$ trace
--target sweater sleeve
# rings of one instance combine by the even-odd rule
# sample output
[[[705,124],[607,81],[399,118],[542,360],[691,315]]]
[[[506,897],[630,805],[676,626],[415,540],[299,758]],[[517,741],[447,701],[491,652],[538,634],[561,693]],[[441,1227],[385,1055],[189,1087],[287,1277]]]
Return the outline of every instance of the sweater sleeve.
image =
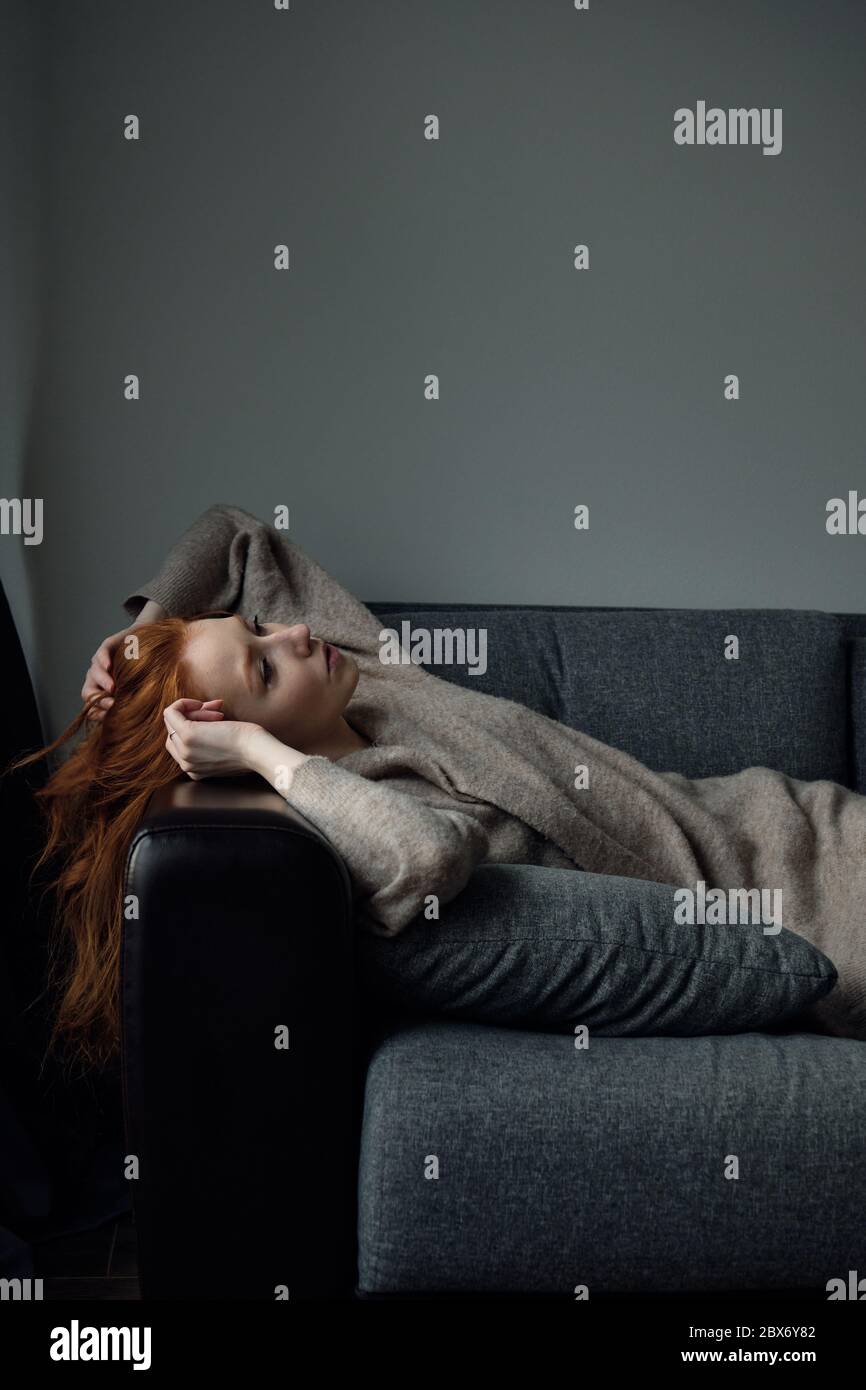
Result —
[[[426,907],[426,895],[435,894],[442,905],[462,891],[476,865],[485,859],[489,846],[487,832],[478,820],[462,810],[435,808],[416,796],[390,788],[386,783],[368,779],[320,755],[309,757],[295,772],[285,798],[324,833],[341,855],[349,871],[368,930],[379,936],[395,936]]]
[[[175,542],[158,573],[123,600],[123,607],[132,620],[137,617],[146,599],[158,601],[170,616],[186,618],[214,609],[248,613],[261,612],[267,622],[308,623],[314,633],[351,652],[379,657],[381,624],[376,616],[285,532],[278,530],[238,506],[216,504],[207,509]]]
[[[184,532],[171,549],[158,573],[123,600],[123,608],[134,619],[148,598],[160,603],[170,616],[188,617],[210,609],[232,609],[237,603],[243,582],[249,538],[255,527],[265,529],[263,524],[240,509],[217,503],[209,508]]]

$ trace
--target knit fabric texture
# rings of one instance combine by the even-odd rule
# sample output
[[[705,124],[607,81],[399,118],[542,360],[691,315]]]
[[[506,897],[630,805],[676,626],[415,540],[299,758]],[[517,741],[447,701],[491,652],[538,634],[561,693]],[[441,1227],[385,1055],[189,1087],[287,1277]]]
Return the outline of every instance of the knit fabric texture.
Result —
[[[691,779],[674,772],[654,772],[630,755],[513,701],[457,686],[414,664],[382,662],[379,619],[288,536],[236,506],[218,504],[208,509],[177,541],[157,575],[122,601],[131,619],[151,597],[173,616],[191,617],[211,608],[225,608],[265,622],[308,624],[313,635],[336,645],[358,663],[359,680],[344,717],[374,745],[337,760],[311,756],[295,771],[286,799],[325,833],[347,864],[357,894],[360,923],[376,935],[395,935],[424,910],[431,894],[444,904],[458,894],[480,862],[526,862],[673,884],[686,888],[782,890],[782,923],[829,955],[840,976],[835,989],[814,1007],[815,1016],[831,1034],[866,1039],[866,798],[831,781],[804,782],[759,766],[728,776]],[[588,768],[587,787],[575,788],[577,766]]]

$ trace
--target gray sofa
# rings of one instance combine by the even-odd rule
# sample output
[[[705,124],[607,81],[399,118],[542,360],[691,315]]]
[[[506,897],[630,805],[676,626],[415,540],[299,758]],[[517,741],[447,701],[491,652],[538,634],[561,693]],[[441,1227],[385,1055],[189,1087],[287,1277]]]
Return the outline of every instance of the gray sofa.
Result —
[[[592,1297],[782,1291],[825,1299],[827,1281],[866,1268],[866,1044],[823,1034],[804,1018],[764,1029],[693,1036],[596,1035],[580,1066],[564,1029],[513,1023],[505,966],[490,990],[442,995],[443,952],[422,922],[392,940],[361,938],[353,928],[348,875],[327,839],[261,782],[177,783],[153,801],[130,849],[126,889],[140,899],[139,919],[123,926],[123,1074],[128,1144],[141,1165],[133,1190],[144,1298],[361,1298],[506,1295],[574,1298],[581,1287]],[[519,701],[631,753],[653,768],[702,778],[765,764],[802,779],[828,778],[866,792],[866,616],[780,610],[716,611],[370,603],[383,626],[486,627],[489,670],[481,677],[443,666],[436,675]],[[467,902],[507,901],[511,915],[584,905],[611,884],[588,874],[507,865],[482,865],[466,890]],[[738,662],[719,658],[725,636],[741,641]],[[273,1029],[289,1028],[289,1048],[274,1049]],[[636,903],[658,885],[626,884]],[[734,1158],[738,1179],[722,1180],[720,1166]]]

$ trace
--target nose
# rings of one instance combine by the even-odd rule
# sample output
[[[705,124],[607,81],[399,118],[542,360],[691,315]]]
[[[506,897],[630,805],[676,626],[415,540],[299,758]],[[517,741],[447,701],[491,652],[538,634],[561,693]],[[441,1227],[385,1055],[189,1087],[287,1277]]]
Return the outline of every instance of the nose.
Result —
[[[312,646],[311,631],[307,623],[300,623],[286,626],[269,635],[271,645],[288,642],[294,645],[300,640],[302,646],[306,648],[306,654],[310,655]]]

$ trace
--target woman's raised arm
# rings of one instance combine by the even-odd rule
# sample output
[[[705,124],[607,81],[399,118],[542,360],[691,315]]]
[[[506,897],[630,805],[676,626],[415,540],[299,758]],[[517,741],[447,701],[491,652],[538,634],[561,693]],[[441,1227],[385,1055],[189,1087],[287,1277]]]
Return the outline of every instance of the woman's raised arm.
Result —
[[[215,504],[204,512],[181,536],[172,547],[158,573],[123,600],[123,606],[130,616],[140,615],[141,605],[148,600],[157,602],[169,616],[190,617],[195,613],[217,608],[234,609],[242,588],[249,540],[256,529],[263,531],[267,528],[256,518],[240,509],[222,504]]]
[[[313,632],[341,647],[378,656],[380,623],[370,610],[311,557],[287,533],[236,506],[215,503],[174,544],[158,574],[124,599],[124,608],[135,617],[146,599],[157,601],[170,616],[185,618],[219,608],[251,616],[258,610],[267,621],[288,623],[307,622]]]

